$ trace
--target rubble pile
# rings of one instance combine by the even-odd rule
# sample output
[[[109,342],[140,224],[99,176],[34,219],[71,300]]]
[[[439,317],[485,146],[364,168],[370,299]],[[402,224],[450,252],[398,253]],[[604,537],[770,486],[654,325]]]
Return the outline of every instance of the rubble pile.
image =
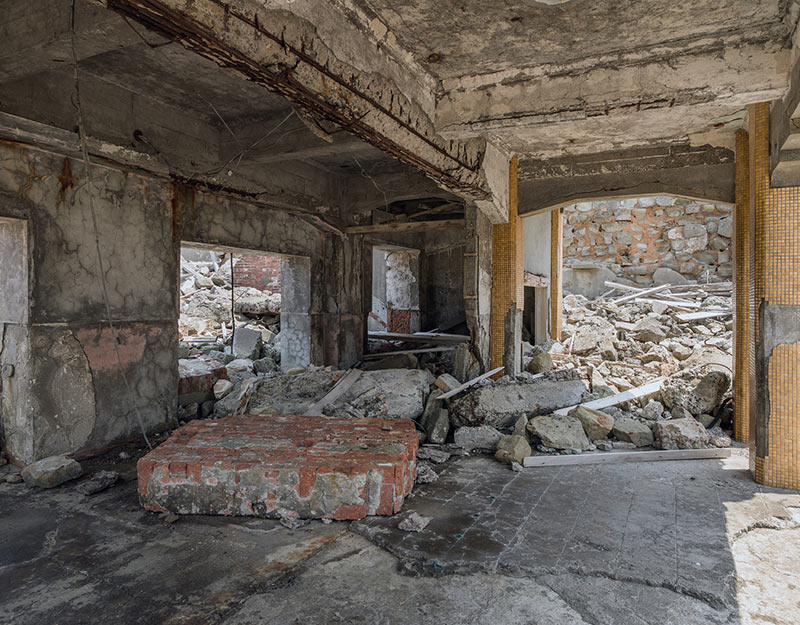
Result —
[[[179,329],[182,339],[187,340],[203,339],[210,340],[224,339],[230,334],[232,305],[237,326],[257,325],[259,329],[268,330],[274,334],[279,333],[279,317],[281,305],[281,294],[242,286],[231,286],[231,262],[235,265],[237,259],[228,257],[220,264],[216,254],[210,252],[208,261],[191,261],[181,258],[181,293]]]

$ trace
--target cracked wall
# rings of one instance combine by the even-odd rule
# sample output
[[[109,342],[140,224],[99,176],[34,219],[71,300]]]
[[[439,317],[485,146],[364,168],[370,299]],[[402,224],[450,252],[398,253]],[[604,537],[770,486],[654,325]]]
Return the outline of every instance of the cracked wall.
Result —
[[[342,237],[289,211],[234,199],[226,195],[93,164],[91,186],[85,181],[83,162],[17,144],[0,143],[0,217],[5,225],[11,217],[27,227],[29,246],[24,256],[29,298],[25,323],[1,318],[0,366],[13,365],[13,375],[3,377],[2,418],[5,446],[10,456],[26,462],[54,454],[99,447],[113,440],[138,435],[141,425],[147,430],[161,429],[175,417],[177,390],[178,257],[181,241],[221,248],[282,254],[288,283],[301,286],[286,295],[287,362],[305,366],[310,363],[346,366],[361,358],[364,344],[362,303],[364,272],[361,260],[364,245],[353,237]],[[109,326],[97,252],[99,246],[114,334]],[[6,271],[4,281],[18,285],[21,275]],[[9,246],[1,245],[4,267],[11,264]],[[18,313],[19,302],[7,300],[4,308]]]

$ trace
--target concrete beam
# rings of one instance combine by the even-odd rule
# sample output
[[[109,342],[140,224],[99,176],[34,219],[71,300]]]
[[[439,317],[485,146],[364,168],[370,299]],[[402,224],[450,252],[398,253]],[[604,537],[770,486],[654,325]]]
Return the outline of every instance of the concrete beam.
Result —
[[[635,49],[604,57],[595,57],[570,63],[467,77],[443,81],[445,92],[437,106],[436,127],[446,138],[463,138],[486,132],[512,133],[552,123],[553,132],[558,133],[558,123],[613,117],[636,119],[639,114],[652,110],[678,109],[711,104],[735,110],[743,108],[748,103],[771,100],[783,95],[788,85],[787,79],[791,52],[783,43],[786,39],[786,27],[780,23],[720,36],[678,41],[651,49]],[[684,127],[683,134],[700,130]]]
[[[521,215],[530,214],[582,200],[616,197],[633,197],[645,195],[676,195],[729,203],[735,202],[735,157],[732,151],[724,147],[682,145],[684,146],[659,146],[621,152],[610,152],[542,161],[530,159],[522,161],[520,166],[519,209]]]
[[[474,199],[487,199],[491,196],[480,166],[484,150],[483,140],[452,142],[440,138],[420,103],[411,99],[385,76],[397,73],[386,57],[385,72],[373,65],[367,72],[365,58],[382,59],[369,38],[327,3],[290,2],[277,11],[253,0],[241,0],[230,5],[217,0],[196,0],[188,4],[182,0],[105,0],[108,7],[156,32],[281,95],[318,117],[337,124],[376,147],[421,170],[446,188]],[[326,19],[337,22],[337,31],[331,31],[325,24]],[[318,29],[330,31],[330,36],[323,41]],[[315,12],[313,24],[307,10],[310,5]]]
[[[773,103],[770,118],[770,154],[771,182],[773,187],[796,186],[800,185],[800,58],[793,67],[790,80],[791,87],[784,96]]]

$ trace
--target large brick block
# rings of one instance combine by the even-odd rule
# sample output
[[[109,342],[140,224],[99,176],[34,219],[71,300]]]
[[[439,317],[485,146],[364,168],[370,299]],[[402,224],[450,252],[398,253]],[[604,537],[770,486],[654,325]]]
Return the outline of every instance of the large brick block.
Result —
[[[192,359],[182,359],[178,360],[179,378],[178,395],[211,392],[215,383],[219,379],[227,379],[227,370],[223,364],[207,356],[202,356]]]
[[[164,443],[139,460],[137,469],[140,500],[147,510],[183,514],[208,514],[277,517],[281,509],[296,511],[301,518],[359,519],[369,515],[387,515],[398,512],[414,484],[418,441],[413,421],[404,419],[365,418],[361,419],[278,415],[250,415],[211,421],[193,421],[178,430]]]

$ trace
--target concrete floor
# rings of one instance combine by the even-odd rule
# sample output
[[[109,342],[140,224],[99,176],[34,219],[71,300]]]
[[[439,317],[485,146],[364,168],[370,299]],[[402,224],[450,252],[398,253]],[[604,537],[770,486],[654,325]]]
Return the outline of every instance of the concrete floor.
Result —
[[[721,461],[670,462],[619,466],[530,469],[519,475],[488,458],[462,458],[439,467],[440,481],[416,489],[400,518],[413,509],[435,518],[422,534],[407,534],[397,530],[398,517],[327,525],[315,521],[292,532],[272,520],[185,516],[170,524],[164,516],[146,512],[137,503],[133,459],[120,466],[124,481],[88,499],[67,485],[48,491],[30,491],[24,486],[0,484],[0,620],[18,625],[70,624],[220,624],[229,625],[362,623],[366,624],[435,623],[682,625],[721,623],[795,625],[800,622],[800,494],[760,487],[749,479],[744,455]],[[103,459],[85,463],[87,473],[110,465]]]

